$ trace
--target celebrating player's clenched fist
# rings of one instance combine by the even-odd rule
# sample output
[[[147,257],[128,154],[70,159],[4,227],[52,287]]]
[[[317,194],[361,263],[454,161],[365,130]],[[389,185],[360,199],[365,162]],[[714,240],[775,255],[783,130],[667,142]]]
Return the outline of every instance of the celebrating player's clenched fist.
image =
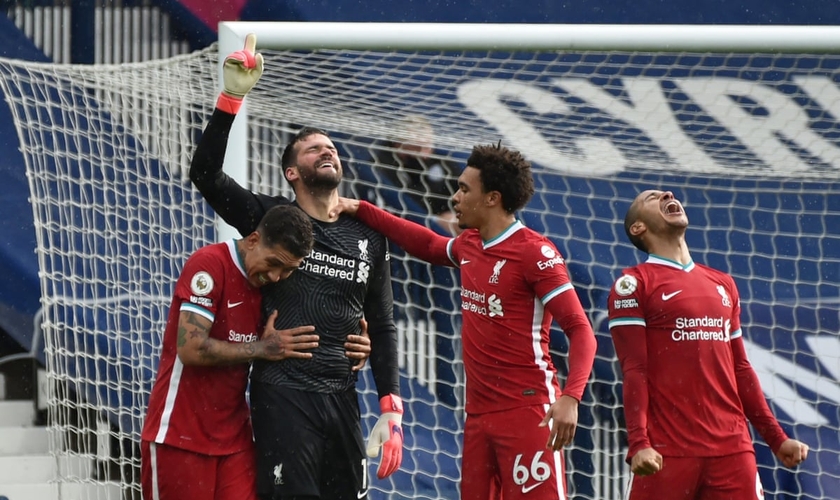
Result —
[[[225,59],[223,69],[223,90],[217,102],[217,107],[225,111],[233,114],[237,113],[245,96],[256,84],[263,72],[264,62],[262,55],[255,52],[256,44],[256,37],[254,33],[246,35],[244,48],[229,55]]]

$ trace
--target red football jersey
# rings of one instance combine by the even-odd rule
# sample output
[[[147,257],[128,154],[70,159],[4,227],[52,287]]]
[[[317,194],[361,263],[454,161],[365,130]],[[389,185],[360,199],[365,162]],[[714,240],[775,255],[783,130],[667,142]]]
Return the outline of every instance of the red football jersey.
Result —
[[[157,376],[151,393],[142,439],[208,455],[226,455],[250,448],[252,439],[249,410],[245,396],[250,365],[246,363],[226,366],[184,366],[177,356],[177,338],[180,311],[189,311],[203,316],[213,321],[209,337],[222,341],[238,343],[258,341],[261,330],[261,293],[248,282],[244,267],[237,254],[234,241],[202,247],[188,259],[177,282],[167,322]]]
[[[645,366],[649,400],[646,410],[625,410],[632,456],[645,440],[663,456],[720,456],[753,450],[743,406],[739,395],[731,341],[741,336],[739,296],[734,281],[728,274],[694,263],[685,266],[656,256],[650,256],[646,262],[625,270],[612,289],[609,298],[609,325],[619,357],[624,363]],[[633,402],[625,400],[625,408],[633,408]],[[642,338],[622,337],[637,334]]]
[[[551,404],[560,396],[561,392],[549,350],[549,329],[552,317],[543,306],[562,293],[576,293],[568,277],[563,258],[551,241],[517,221],[495,239],[484,242],[477,230],[468,230],[450,241],[447,249],[450,259],[460,268],[462,285],[461,293],[463,358],[466,377],[466,410],[469,415],[539,404]],[[574,390],[584,391],[582,386]]]

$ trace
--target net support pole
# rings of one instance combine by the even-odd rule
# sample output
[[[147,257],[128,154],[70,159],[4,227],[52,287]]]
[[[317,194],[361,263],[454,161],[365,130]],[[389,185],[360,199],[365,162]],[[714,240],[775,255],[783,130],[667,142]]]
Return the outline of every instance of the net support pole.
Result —
[[[244,187],[250,189],[250,184],[248,180],[248,127],[247,98],[243,103],[231,128],[224,161],[224,171]],[[229,54],[243,48],[246,32],[231,29],[228,23],[219,23],[219,30],[218,73],[219,91],[223,90],[223,66],[225,57]],[[223,241],[241,236],[236,230],[217,217],[216,228],[216,241]]]

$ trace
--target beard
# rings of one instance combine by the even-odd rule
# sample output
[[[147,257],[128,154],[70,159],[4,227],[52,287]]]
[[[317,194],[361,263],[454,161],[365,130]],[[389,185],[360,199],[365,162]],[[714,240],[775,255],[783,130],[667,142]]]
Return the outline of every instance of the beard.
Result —
[[[340,185],[342,174],[340,167],[334,174],[332,171],[322,171],[316,168],[302,168],[298,167],[299,172],[303,186],[313,192],[331,191],[335,189]]]

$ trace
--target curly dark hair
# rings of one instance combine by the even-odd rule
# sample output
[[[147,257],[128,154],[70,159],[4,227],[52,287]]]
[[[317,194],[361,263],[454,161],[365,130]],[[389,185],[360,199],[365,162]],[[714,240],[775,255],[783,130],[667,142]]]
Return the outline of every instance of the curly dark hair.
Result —
[[[311,251],[314,244],[313,227],[309,216],[296,206],[290,205],[277,205],[268,210],[259,223],[257,230],[261,237],[262,244],[267,247],[273,247],[279,244],[287,251],[297,258],[306,257]]]
[[[484,192],[498,191],[501,195],[502,205],[506,212],[511,213],[521,209],[529,202],[535,191],[530,162],[524,159],[520,152],[504,147],[500,142],[496,144],[474,146],[466,165],[480,170],[480,178]]]
[[[298,132],[286,146],[283,151],[281,159],[281,165],[284,171],[294,163],[295,157],[295,146],[301,141],[312,135],[323,135],[329,138],[329,134],[322,129],[314,127],[305,126],[298,131]]]

